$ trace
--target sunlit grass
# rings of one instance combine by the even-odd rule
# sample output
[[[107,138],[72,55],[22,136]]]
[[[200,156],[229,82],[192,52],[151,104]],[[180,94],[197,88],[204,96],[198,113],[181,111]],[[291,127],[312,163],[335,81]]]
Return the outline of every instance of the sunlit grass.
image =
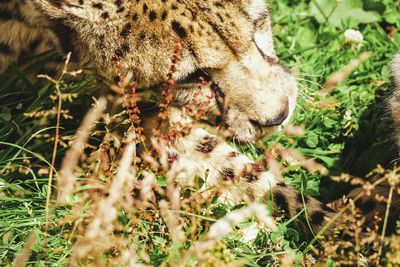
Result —
[[[315,160],[329,170],[329,174],[310,173],[298,166],[287,166],[283,171],[285,181],[299,188],[306,195],[312,195],[327,202],[340,197],[342,193],[348,191],[349,185],[333,183],[328,177],[346,173],[363,177],[379,165],[388,166],[394,157],[391,125],[383,104],[392,87],[388,65],[393,54],[400,49],[400,35],[396,32],[388,34],[387,26],[400,27],[393,19],[397,10],[394,1],[383,1],[377,4],[382,20],[354,25],[365,36],[362,44],[346,45],[343,33],[349,26],[344,23],[340,26],[332,25],[328,18],[324,23],[310,8],[310,1],[275,1],[272,5],[277,52],[283,63],[298,73],[300,88],[299,106],[293,120],[293,124],[305,126],[305,135],[290,138],[281,133],[271,137],[264,142],[266,147],[277,143],[286,148],[295,148],[304,155]],[[46,262],[54,267],[66,265],[75,241],[81,236],[96,204],[85,192],[106,196],[110,182],[105,176],[97,180],[92,178],[88,165],[84,166],[87,176],[78,176],[82,183],[73,202],[76,206],[51,206],[50,217],[51,226],[48,233],[48,241],[45,245],[45,211],[48,179],[55,132],[57,102],[50,99],[57,93],[52,83],[42,80],[38,82],[28,76],[53,54],[48,53],[32,59],[31,64],[23,67],[13,65],[0,80],[0,264],[10,265],[21,250],[29,235],[36,235],[38,241],[32,246],[29,266],[42,266]],[[116,237],[122,236],[131,241],[138,253],[139,261],[153,265],[177,263],[196,241],[204,242],[211,225],[237,208],[209,200],[194,208],[187,202],[182,209],[176,212],[186,224],[181,230],[185,235],[184,241],[175,241],[168,232],[168,225],[160,217],[162,213],[159,209],[131,210],[120,207],[122,211],[118,216],[119,231]],[[202,259],[209,258],[208,265],[223,264],[234,261],[239,265],[245,263],[249,266],[267,265],[285,260],[296,263],[318,261],[315,255],[311,258],[310,246],[289,223],[293,219],[278,222],[276,231],[270,232],[264,228],[251,242],[244,242],[242,233],[256,221],[243,219],[227,236],[221,238],[204,254]],[[66,80],[61,83],[61,91],[66,94],[79,94],[71,101],[65,101],[63,107],[74,119],[62,118],[60,130],[61,140],[54,169],[58,170],[67,145],[79,126],[81,120],[93,102],[91,96],[96,85],[93,76],[87,75],[78,81]],[[337,85],[327,97],[318,98],[318,94],[330,75],[341,70],[352,60],[359,57],[364,52],[369,52],[370,56]],[[101,150],[98,146],[106,132],[107,125],[102,125],[91,137],[92,144],[91,151]],[[243,151],[251,158],[262,158],[263,150],[244,147]],[[107,257],[121,259],[116,251],[109,251],[98,260],[105,263]],[[164,177],[155,177],[159,187],[164,190],[167,184]],[[200,202],[193,189],[188,189],[182,193]],[[190,256],[188,262],[196,263]],[[391,244],[399,241],[394,238]]]

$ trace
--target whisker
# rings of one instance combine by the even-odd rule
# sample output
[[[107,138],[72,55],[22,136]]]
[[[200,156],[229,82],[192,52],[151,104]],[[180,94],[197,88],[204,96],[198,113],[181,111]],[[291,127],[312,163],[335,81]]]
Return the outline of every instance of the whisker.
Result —
[[[295,109],[300,108],[300,109],[302,112],[306,112],[306,111],[304,107],[300,105],[296,105]]]
[[[307,79],[299,78],[299,80],[307,82],[315,85],[322,89],[324,87],[322,85],[318,83]]]
[[[298,72],[298,76],[303,76],[318,77],[323,77],[325,76],[325,72],[323,72],[320,74],[304,73],[300,72],[299,74]]]
[[[310,95],[305,93],[306,92],[299,91],[298,93],[300,97],[304,98],[308,100],[311,100],[312,99]],[[307,88],[303,88],[302,86],[302,89],[306,91]],[[308,91],[307,93],[309,93]]]
[[[321,90],[317,90],[313,89],[310,87],[300,83],[297,85],[302,88],[302,89],[308,93],[310,93],[315,94],[319,92]],[[322,89],[321,87],[320,89]]]
[[[304,94],[308,96],[306,97],[310,97],[318,93],[318,91],[316,91],[304,85],[300,84],[299,83],[299,87],[303,90],[299,90],[299,94]]]
[[[238,150],[237,147],[236,140],[236,136],[234,135],[232,140],[233,144],[233,147],[236,149],[234,150]]]

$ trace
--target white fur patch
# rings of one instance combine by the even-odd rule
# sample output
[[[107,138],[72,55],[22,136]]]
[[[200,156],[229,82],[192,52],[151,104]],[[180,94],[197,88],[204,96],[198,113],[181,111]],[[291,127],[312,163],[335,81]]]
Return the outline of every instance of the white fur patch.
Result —
[[[273,174],[265,171],[266,172],[264,172],[260,174],[260,178],[258,182],[254,184],[253,189],[253,193],[256,198],[261,198],[277,184],[277,180]]]
[[[248,165],[254,162],[244,155],[237,153],[237,156],[231,156],[233,152],[237,152],[236,149],[199,127],[194,126],[187,135],[176,139],[172,150],[178,155],[177,160],[173,163],[167,177],[175,178],[183,185],[192,185],[194,176],[205,178],[204,191],[209,194],[211,192],[205,189],[211,188],[224,181],[223,172],[229,169],[238,177]],[[220,201],[231,204],[239,204],[247,193],[257,198],[262,198],[270,189],[276,185],[277,180],[271,172],[260,172],[257,180],[250,182],[245,179],[233,179],[238,183],[233,186],[229,186],[221,192]],[[170,116],[172,122],[190,123],[190,119],[186,119],[182,118],[181,113],[178,109],[171,109]],[[218,140],[209,152],[203,152],[197,148],[205,140],[216,139]]]
[[[271,57],[276,57],[276,56],[273,43],[272,32],[268,31],[263,31],[265,32],[259,31],[257,31],[254,35],[254,40],[259,49],[266,55],[270,56]]]
[[[267,4],[265,0],[251,0],[249,4],[247,8],[246,7],[246,11],[250,16],[253,20],[254,20],[258,19],[261,14],[267,9]]]
[[[100,13],[96,12],[95,13],[93,9],[82,8],[71,6],[73,7],[63,7],[66,12],[67,10],[67,12],[83,19],[91,21],[96,21],[100,20]]]

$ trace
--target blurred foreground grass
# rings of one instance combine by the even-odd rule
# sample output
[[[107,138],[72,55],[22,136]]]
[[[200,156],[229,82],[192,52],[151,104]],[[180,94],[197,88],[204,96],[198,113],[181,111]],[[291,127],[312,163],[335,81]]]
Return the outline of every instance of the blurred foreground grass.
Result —
[[[293,120],[293,124],[305,126],[304,136],[287,138],[282,132],[265,140],[266,147],[278,143],[287,148],[295,148],[306,156],[324,165],[329,171],[329,175],[310,173],[298,166],[288,166],[284,171],[284,177],[287,182],[303,190],[306,195],[316,196],[325,201],[336,199],[349,190],[349,185],[332,183],[329,177],[343,173],[363,177],[379,164],[388,168],[395,158],[391,124],[385,111],[384,102],[391,89],[389,62],[394,53],[400,49],[400,18],[398,2],[391,0],[378,1],[366,0],[346,0],[339,2],[332,0],[301,0],[283,1],[272,2],[272,8],[277,51],[283,63],[297,72],[301,90],[298,108]],[[87,218],[91,203],[85,203],[77,217],[78,223],[57,223],[63,218],[71,216],[72,206],[53,207],[51,211],[51,224],[48,240],[49,251],[45,251],[44,222],[48,176],[55,131],[56,102],[54,86],[43,80],[36,81],[28,77],[54,54],[47,53],[34,58],[24,67],[12,65],[6,75],[0,77],[0,210],[0,265],[10,265],[31,233],[37,236],[37,242],[33,245],[29,265],[40,266],[45,265],[46,257],[50,266],[64,266],[70,256],[75,233]],[[153,265],[173,265],[192,244],[206,234],[214,222],[238,207],[232,207],[211,201],[182,211],[180,215],[186,223],[183,230],[187,241],[178,244],[174,242],[158,210],[143,212],[135,211],[135,216],[121,208],[118,221],[123,229],[116,230],[116,239],[122,236],[134,243],[141,261]],[[297,263],[318,261],[318,257],[304,254],[306,245],[296,230],[283,221],[274,233],[262,232],[249,241],[243,238],[243,234],[250,235],[254,222],[250,220],[235,226],[234,231],[218,242],[207,252],[209,259],[205,264],[219,266],[235,259],[250,266],[277,264],[286,255]],[[96,90],[96,82],[93,76],[88,75],[78,82],[65,80],[60,87],[65,96],[61,126],[61,143],[57,159],[56,169],[65,152],[65,146],[75,133],[82,118],[91,105],[91,96]],[[318,99],[318,93],[330,75],[343,69],[350,61],[358,58],[363,52],[368,52],[369,58],[360,65],[326,97]],[[345,43],[344,32],[348,29],[358,29],[365,39],[360,43]],[[243,146],[244,153],[255,159],[262,157],[263,151]],[[110,251],[97,260],[106,265],[113,265],[107,258],[120,258],[117,252]],[[90,138],[97,145],[102,142],[94,135]],[[160,176],[158,182],[162,189],[166,182]],[[92,188],[88,185],[80,189],[81,193]],[[88,170],[88,176],[79,179],[92,179]],[[334,261],[328,261],[329,266],[334,266]],[[106,179],[100,184],[110,184]]]

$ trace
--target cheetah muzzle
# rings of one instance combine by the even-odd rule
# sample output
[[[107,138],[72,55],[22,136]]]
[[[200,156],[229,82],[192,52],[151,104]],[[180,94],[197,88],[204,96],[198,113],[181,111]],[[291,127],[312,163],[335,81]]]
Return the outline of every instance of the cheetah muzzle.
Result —
[[[141,87],[149,88],[164,81],[169,71],[171,54],[174,40],[179,37],[182,41],[182,59],[174,75],[176,80],[181,81],[202,70],[220,88],[228,102],[225,122],[237,141],[254,142],[267,134],[279,130],[280,125],[287,123],[296,105],[297,91],[297,83],[293,75],[280,64],[274,50],[270,22],[265,0],[252,0],[220,1],[216,3],[205,1],[95,1],[62,0],[58,1],[33,0],[40,8],[54,18],[64,21],[76,34],[75,42],[81,61],[94,66],[98,72],[112,80],[114,71],[112,62],[116,52],[121,55],[123,68],[127,71],[132,71]],[[175,89],[177,102],[184,102],[187,98],[187,85],[179,83]]]
[[[26,7],[41,19],[31,18],[23,23],[19,21],[10,21],[11,25],[20,27],[20,31],[13,31],[11,35],[0,35],[0,43],[16,44],[11,55],[0,54],[0,63],[6,63],[20,55],[37,36],[49,44],[43,36],[54,36],[58,32],[50,27],[55,21],[70,29],[72,47],[81,65],[93,69],[101,76],[113,82],[115,74],[115,55],[119,57],[121,70],[126,73],[130,72],[140,88],[156,88],[165,81],[169,74],[176,38],[180,38],[180,59],[172,78],[177,81],[174,91],[174,106],[170,107],[169,123],[192,124],[191,118],[183,117],[180,109],[196,96],[198,77],[203,77],[206,82],[202,89],[204,98],[200,99],[200,103],[216,91],[223,98],[225,115],[224,121],[236,141],[254,142],[277,130],[290,119],[296,105],[297,83],[293,75],[279,63],[274,48],[268,7],[264,0],[226,0],[218,1],[172,0],[149,1],[139,0],[27,0],[23,2],[11,0],[0,4],[0,9],[11,10]],[[282,210],[289,217],[294,216],[303,205],[294,188],[285,184],[271,173],[257,166],[254,162],[227,143],[195,123],[187,134],[176,139],[168,151],[168,155],[173,155],[174,161],[166,175],[187,185],[196,177],[205,177],[204,189],[227,183],[233,185],[219,195],[222,200],[237,203],[246,199],[269,199],[272,192],[274,206]],[[306,204],[312,225],[320,228],[332,215],[331,210],[316,200],[309,198]],[[209,116],[218,116],[222,104],[215,98],[206,109]],[[60,48],[62,41],[54,37],[54,45]],[[21,44],[22,33],[27,33],[28,40]],[[29,9],[33,2],[40,12]]]

